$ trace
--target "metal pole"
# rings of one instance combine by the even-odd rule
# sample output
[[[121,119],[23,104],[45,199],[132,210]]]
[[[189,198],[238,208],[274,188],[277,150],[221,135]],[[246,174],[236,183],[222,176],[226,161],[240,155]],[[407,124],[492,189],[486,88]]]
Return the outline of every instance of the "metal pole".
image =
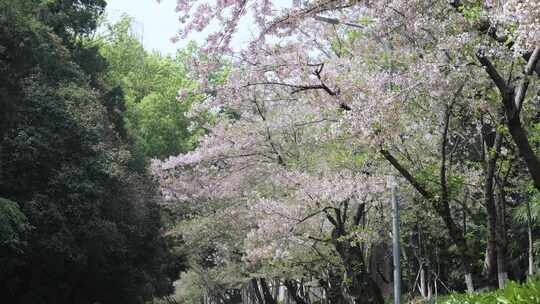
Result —
[[[401,289],[400,266],[400,258],[399,225],[399,207],[398,202],[396,196],[396,182],[394,177],[390,177],[391,182],[392,206],[393,230],[392,228],[393,250],[393,259],[394,295],[394,304],[401,304]]]

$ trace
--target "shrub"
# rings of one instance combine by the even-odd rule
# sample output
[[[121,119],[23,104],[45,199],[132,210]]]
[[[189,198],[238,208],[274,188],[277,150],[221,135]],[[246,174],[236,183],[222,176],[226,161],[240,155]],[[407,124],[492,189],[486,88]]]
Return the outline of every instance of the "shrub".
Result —
[[[538,277],[522,284],[514,282],[509,282],[505,288],[490,292],[483,293],[463,294],[452,294],[438,301],[439,304],[540,304],[540,277]]]

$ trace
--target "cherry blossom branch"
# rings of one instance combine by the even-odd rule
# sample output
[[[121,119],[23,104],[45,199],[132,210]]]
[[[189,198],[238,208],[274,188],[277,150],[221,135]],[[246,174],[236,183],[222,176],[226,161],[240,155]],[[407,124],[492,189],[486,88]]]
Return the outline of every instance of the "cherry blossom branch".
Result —
[[[271,134],[269,129],[268,126],[265,127],[266,131],[267,139],[270,145],[272,150],[277,156],[277,158],[278,164],[284,166],[285,162],[281,154],[278,150],[274,142],[273,142]],[[257,111],[263,121],[266,121],[266,118],[259,104],[256,100],[252,100],[256,106]]]
[[[494,21],[487,19],[480,23],[476,28],[480,34],[484,34],[491,38],[495,41],[501,44],[504,44],[508,49],[512,49],[515,45],[515,41],[510,37],[506,35],[498,36],[497,33],[497,29],[492,25]],[[463,14],[462,4],[460,0],[452,0],[448,2],[458,13]],[[532,54],[527,52],[521,55],[528,62],[534,52],[534,50]],[[532,72],[536,72],[537,75],[540,76],[540,66],[532,66]]]
[[[245,87],[253,86],[258,85],[275,85],[288,87],[293,88],[292,93],[293,94],[303,91],[310,90],[319,90],[321,89],[327,92],[329,95],[334,96],[337,94],[329,88],[324,84],[314,85],[297,85],[279,82],[267,81],[264,82],[248,83]]]
[[[335,18],[331,18],[315,15],[313,18],[318,21],[320,21],[331,24],[336,25],[342,24],[345,25],[352,27],[359,28],[365,28],[364,26],[357,24],[348,22],[340,21],[339,19]]]
[[[534,71],[537,64],[540,59],[540,47],[536,47],[528,61],[524,71],[524,77],[522,81],[516,90],[515,101],[514,101],[518,114],[521,110],[522,106],[526,93],[529,83],[530,83],[529,76],[531,76]]]
[[[324,118],[322,119],[316,120],[299,123],[295,123],[294,126],[297,127],[302,127],[304,126],[317,124],[325,122],[336,122],[339,120],[333,119]]]
[[[327,219],[336,227],[338,227],[338,222],[332,216],[328,211],[330,209],[336,209],[332,207],[327,207],[322,210],[325,214]]]

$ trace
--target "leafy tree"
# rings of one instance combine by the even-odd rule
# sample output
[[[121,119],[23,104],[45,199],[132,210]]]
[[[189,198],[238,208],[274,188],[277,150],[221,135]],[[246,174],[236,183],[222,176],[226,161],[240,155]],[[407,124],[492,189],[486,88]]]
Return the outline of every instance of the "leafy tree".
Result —
[[[350,237],[361,231],[350,228],[350,207],[357,204],[375,209],[386,197],[373,181],[394,173],[401,177],[404,218],[417,221],[404,227],[404,236],[410,242],[431,242],[419,245],[407,244],[405,252],[418,256],[416,260],[407,255],[405,288],[415,291],[419,276],[424,297],[429,298],[442,279],[453,288],[472,292],[479,286],[503,288],[508,278],[523,279],[526,274],[524,248],[532,248],[534,233],[528,219],[529,247],[524,237],[524,223],[514,222],[511,212],[532,200],[527,186],[540,187],[540,170],[537,139],[540,45],[538,1],[402,1],[305,1],[288,6],[261,0],[218,2],[178,0],[181,27],[178,38],[184,38],[194,31],[211,30],[203,49],[216,61],[198,65],[204,91],[211,93],[198,110],[219,110],[216,124],[210,127],[208,135],[201,139],[196,150],[154,164],[155,174],[160,178],[165,198],[182,206],[194,204],[195,215],[205,219],[183,221],[196,226],[194,235],[209,235],[214,248],[211,260],[221,262],[210,266],[204,281],[220,283],[228,265],[238,262],[230,251],[238,252],[251,279],[241,287],[259,303],[274,303],[264,294],[270,280],[290,281],[289,273],[278,273],[285,259],[301,263],[291,244],[302,243],[305,253],[322,244],[332,244],[340,259],[338,293],[346,296],[338,302],[383,303],[376,286],[384,287],[384,282],[372,282],[374,269],[367,261],[378,253],[364,242]],[[250,13],[259,33],[246,47],[235,51],[232,38],[243,22],[243,16]],[[204,82],[212,67],[226,54],[232,58],[232,69],[223,83]],[[216,217],[233,226],[217,235],[201,222]],[[345,169],[326,160],[326,155],[343,154],[348,161]],[[376,215],[360,212],[371,221],[385,221],[389,216],[382,207]],[[328,272],[297,274],[300,282],[316,277],[330,279]],[[223,293],[223,284],[207,284],[207,296]],[[367,168],[352,167],[358,154],[369,160]],[[317,220],[318,236],[299,229]],[[323,149],[336,141],[348,143],[344,154],[339,148]],[[343,188],[355,181],[359,188],[351,192]],[[245,215],[235,208],[241,203],[251,212]],[[364,201],[362,187],[373,187]],[[384,245],[387,241],[382,234],[374,237]],[[354,193],[349,201],[341,195]],[[370,179],[354,180],[366,174]],[[237,240],[231,246],[231,233]]]
[[[135,154],[123,120],[125,109],[123,91],[110,87],[104,80],[107,64],[96,48],[85,44],[85,37],[95,29],[96,19],[104,9],[105,1],[25,1],[1,0],[0,5],[0,84],[2,115],[0,130],[0,212],[2,235],[2,267],[0,274],[2,300],[11,303],[141,303],[154,297],[169,294],[182,261],[173,253],[169,241],[161,235],[162,224],[155,186],[143,167],[135,165]]]
[[[107,60],[110,66],[105,79],[110,85],[122,88],[126,99],[126,126],[137,143],[137,147],[149,158],[163,158],[183,152],[187,152],[193,148],[197,137],[201,132],[199,128],[191,126],[192,120],[188,119],[185,114],[192,104],[201,98],[195,94],[196,83],[191,79],[186,65],[190,62],[190,57],[195,55],[197,51],[196,46],[192,44],[182,51],[178,51],[175,57],[165,56],[155,52],[147,52],[131,30],[132,19],[126,16],[117,23],[108,26],[107,32],[92,42],[99,46],[100,52]],[[179,90],[190,93],[177,99]]]

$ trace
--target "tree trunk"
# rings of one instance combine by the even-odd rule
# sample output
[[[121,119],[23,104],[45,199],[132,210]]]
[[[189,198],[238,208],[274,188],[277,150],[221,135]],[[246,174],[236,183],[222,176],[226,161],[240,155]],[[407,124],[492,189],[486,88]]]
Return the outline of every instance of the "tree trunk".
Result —
[[[485,69],[488,74],[500,91],[502,104],[505,112],[506,119],[506,123],[512,138],[518,149],[520,156],[526,165],[531,176],[536,189],[540,190],[540,160],[536,155],[529,142],[526,131],[520,120],[520,114],[529,83],[529,77],[534,71],[540,58],[540,47],[536,47],[529,59],[525,67],[524,76],[516,89],[504,79],[490,60],[486,57],[481,55],[476,56]]]
[[[432,280],[428,280],[427,289],[427,299],[428,303],[431,303],[432,297],[433,297],[431,281]]]
[[[308,304],[308,302],[304,298],[299,295],[297,283],[291,280],[285,280],[283,283],[284,285],[287,289],[289,296],[298,304]]]
[[[494,142],[491,146],[487,140],[487,128],[491,129],[491,126],[484,126],[484,130],[485,164],[485,178],[484,191],[485,205],[488,217],[488,282],[493,287],[503,288],[505,284],[507,276],[506,262],[507,256],[506,207],[504,187],[506,183],[507,176],[501,181],[496,175],[497,161],[499,157],[503,138],[501,132],[496,130]],[[495,181],[498,182],[497,200],[495,200]],[[503,123],[502,119],[499,123]]]
[[[264,304],[277,304],[276,298],[275,300],[274,297],[273,297],[267,282],[266,279],[262,278],[259,279],[260,284],[264,299]]]
[[[540,161],[536,155],[529,142],[526,131],[522,125],[519,113],[513,113],[507,110],[507,126],[512,137],[515,143],[518,148],[519,153],[521,157],[524,161],[532,178],[534,184],[536,189],[540,191]]]
[[[506,202],[505,197],[504,184],[498,186],[499,187],[497,205],[497,261],[498,285],[500,289],[504,288],[508,277],[507,266],[508,245],[506,216]]]
[[[472,275],[469,271],[468,273],[465,273],[465,280],[467,288],[467,292],[469,293],[473,293],[474,291],[474,287],[473,282]]]
[[[251,289],[256,300],[258,304],[265,304],[263,298],[259,289],[257,279],[254,278],[250,280]]]
[[[335,247],[338,252],[345,267],[347,279],[346,280],[346,286],[350,295],[354,298],[356,304],[383,304],[384,300],[380,289],[366,269],[361,248],[357,246],[351,246],[349,242],[340,240],[340,237],[344,234],[340,234],[340,236],[333,237]]]
[[[332,269],[329,269],[328,274],[328,280],[326,281],[320,280],[321,286],[323,286],[326,292],[326,302],[330,304],[348,304],[343,294],[343,281],[342,276],[340,272],[336,272]]]
[[[272,291],[273,291],[272,296],[277,302],[279,295],[280,282],[279,279],[274,279],[273,282]]]
[[[423,264],[421,264],[420,267],[420,291],[421,295],[424,299],[427,298],[426,283],[425,268]]]
[[[490,134],[485,130],[492,127],[490,126],[483,125],[484,133],[483,131],[484,159],[485,164],[484,171],[484,204],[486,209],[488,221],[487,226],[488,230],[487,243],[487,274],[488,284],[492,287],[496,288],[497,286],[498,261],[499,257],[497,249],[498,247],[498,214],[494,196],[495,188],[495,175],[498,158],[502,143],[502,134],[495,130],[495,138],[493,144],[490,145],[487,139]]]
[[[342,239],[347,235],[345,228],[347,217],[348,200],[345,200],[342,205],[344,209],[342,213],[341,208],[334,208],[335,217],[326,212],[327,219],[331,222],[334,227],[331,234],[331,241],[342,262],[345,269],[346,278],[345,285],[350,296],[354,298],[356,304],[384,304],[382,292],[371,275],[367,270],[362,247],[357,245],[353,245],[347,240]],[[357,208],[353,221],[355,225],[359,224],[365,213],[365,204],[360,204]]]

